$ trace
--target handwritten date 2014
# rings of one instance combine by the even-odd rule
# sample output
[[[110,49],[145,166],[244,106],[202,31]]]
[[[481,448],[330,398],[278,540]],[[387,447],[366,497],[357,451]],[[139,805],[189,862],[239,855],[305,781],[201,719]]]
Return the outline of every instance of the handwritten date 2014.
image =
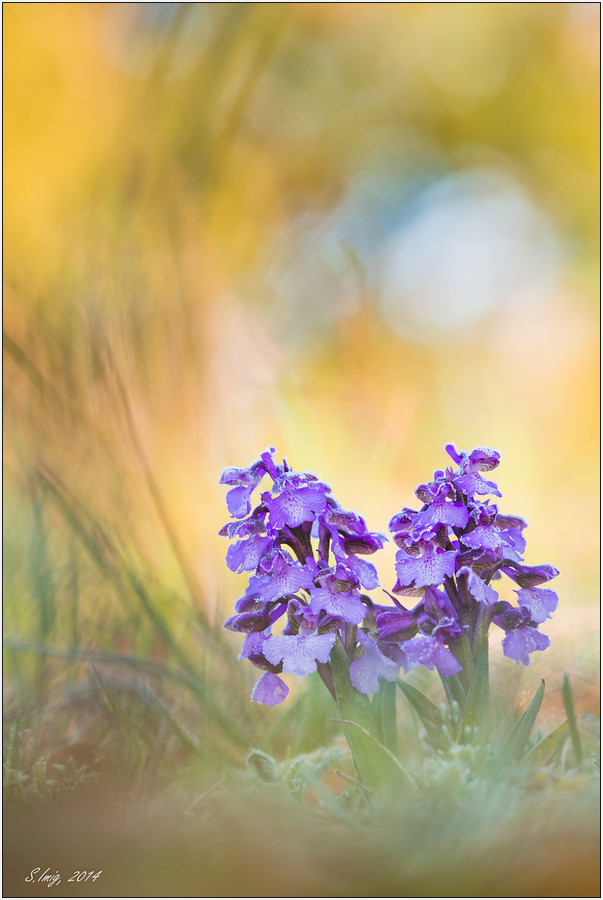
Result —
[[[49,888],[61,883],[61,873],[57,870],[53,873],[49,867],[40,875],[41,867],[35,867],[25,879],[25,882],[30,883],[35,882],[44,884]],[[102,870],[96,871],[74,870],[67,880],[69,882],[85,882],[90,881],[95,882],[102,873]]]

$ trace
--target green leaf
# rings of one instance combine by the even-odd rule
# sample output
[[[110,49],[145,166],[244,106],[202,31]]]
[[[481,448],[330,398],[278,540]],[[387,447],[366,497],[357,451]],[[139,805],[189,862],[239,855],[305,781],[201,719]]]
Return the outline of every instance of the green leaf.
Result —
[[[530,765],[537,766],[545,765],[553,756],[557,754],[563,745],[569,734],[569,726],[567,721],[566,721],[544,738],[524,756],[522,762]]]
[[[379,730],[379,737],[381,741],[395,757],[400,757],[400,748],[397,727],[396,702],[396,684],[392,682],[382,682],[378,693],[373,696],[373,706]]]
[[[462,711],[464,706],[466,697],[466,693],[458,674],[450,676],[442,676],[440,673],[440,679],[444,688],[448,702],[451,708],[455,702]]]
[[[570,735],[575,758],[577,766],[580,766],[583,760],[583,754],[580,736],[578,728],[576,715],[574,707],[569,675],[566,673],[563,678],[562,687],[562,696],[568,722]]]
[[[443,719],[441,712],[435,704],[416,688],[400,679],[396,679],[399,687],[421,720],[430,739],[435,746],[443,749],[446,745],[442,735]]]
[[[462,730],[478,728],[478,729],[487,728],[489,703],[489,676],[488,643],[484,640],[475,658],[473,671],[462,712]]]
[[[515,724],[502,750],[501,755],[503,761],[517,760],[521,758],[524,749],[536,720],[541,705],[545,690],[545,683],[543,679],[533,698],[528,706]]]
[[[351,685],[349,675],[349,659],[339,641],[334,647],[330,657],[337,698],[337,706],[346,740],[350,748],[355,769],[360,780],[373,790],[384,791],[391,785],[391,764],[388,758],[391,754],[374,736],[379,732],[373,708],[367,695],[361,694]]]

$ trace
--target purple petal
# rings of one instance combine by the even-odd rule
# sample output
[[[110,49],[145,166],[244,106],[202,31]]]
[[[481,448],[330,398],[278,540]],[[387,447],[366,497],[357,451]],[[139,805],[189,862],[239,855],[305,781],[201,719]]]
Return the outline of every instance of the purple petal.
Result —
[[[324,634],[296,635],[286,635],[270,637],[264,646],[264,654],[269,661],[276,664],[282,661],[284,672],[304,676],[317,670],[317,661],[324,663],[328,661],[331,650],[337,636],[333,632]]]
[[[404,643],[402,648],[407,660],[405,671],[409,671],[422,665],[431,670],[437,665],[440,672],[446,676],[458,673],[462,668],[454,656],[436,636],[420,634]]]
[[[254,486],[258,484],[264,476],[265,470],[260,460],[258,460],[249,467],[240,467],[230,466],[225,468],[221,475],[219,483],[226,485],[248,486],[252,485]]]
[[[443,643],[438,643],[435,648],[433,656],[433,660],[440,674],[446,677],[459,673],[463,668],[452,652],[445,647]]]
[[[417,514],[415,511],[405,507],[402,511],[394,516],[390,521],[388,528],[389,532],[409,531],[412,529],[414,518]]]
[[[326,523],[344,531],[359,534],[365,534],[367,531],[366,524],[363,518],[353,512],[347,511],[338,507],[334,508],[329,505],[326,509],[324,517]]]
[[[251,510],[250,496],[255,488],[255,484],[248,486],[243,485],[235,487],[228,492],[226,496],[226,501],[228,509],[231,515],[236,518],[242,518],[248,515]]]
[[[241,613],[256,610],[263,605],[262,590],[268,582],[268,576],[258,577],[254,575],[250,577],[248,585],[244,595],[238,598],[234,605],[235,611]]]
[[[556,593],[549,589],[534,587],[529,588],[524,588],[516,591],[517,595],[518,604],[527,608],[530,612],[532,620],[537,624],[543,623],[546,619],[551,618],[552,614],[556,609],[558,604],[558,597]]]
[[[444,498],[433,501],[427,508],[416,515],[414,521],[414,528],[416,529],[435,526],[439,524],[444,524],[453,527],[465,528],[469,520],[469,512],[463,503],[446,501]]]
[[[462,454],[466,455],[466,451],[459,452],[456,448],[455,444],[451,442],[445,445],[445,451],[457,465],[461,462],[462,458]]]
[[[412,585],[416,588],[443,583],[446,576],[450,577],[454,574],[455,560],[455,551],[443,551],[428,544],[425,551],[420,558],[416,559],[407,555],[402,549],[396,555],[396,571],[401,585]]]
[[[321,610],[331,615],[340,618],[351,624],[359,624],[366,614],[366,608],[357,591],[337,591],[334,585],[338,583],[333,579],[329,579],[323,587],[310,587],[310,604],[312,612],[318,614]]]
[[[536,566],[517,566],[514,571],[507,572],[511,578],[523,588],[530,588],[551,580],[559,575],[559,570],[547,564]]]
[[[363,535],[343,535],[343,548],[346,553],[351,554],[371,554],[382,548],[384,544],[388,539],[383,535],[379,533],[367,533]]]
[[[254,686],[251,696],[252,701],[271,706],[277,705],[284,701],[289,692],[289,688],[276,674],[269,672],[265,672]]]
[[[260,455],[261,462],[267,472],[274,480],[281,474],[283,467],[276,464],[274,457],[276,451],[274,447],[270,447]]]
[[[264,631],[275,623],[285,611],[287,607],[285,603],[276,604],[274,603],[266,603],[258,609],[249,612],[245,612],[231,616],[223,625],[224,629],[236,632],[259,632]]]
[[[502,539],[500,531],[493,525],[479,525],[471,532],[463,535],[462,540],[464,544],[474,549],[495,550],[499,550]]]
[[[377,571],[374,565],[364,560],[353,555],[350,555],[347,560],[347,565],[365,590],[371,590],[379,587],[379,581]]]
[[[232,539],[237,538],[241,539],[253,535],[266,532],[266,527],[264,521],[267,511],[265,507],[261,505],[255,508],[248,518],[241,520],[228,522],[221,528],[218,534],[222,536],[226,536]]]
[[[527,527],[527,522],[522,518],[518,516],[508,515],[499,513],[496,518],[496,523],[501,530],[519,530],[520,532]]]
[[[362,632],[358,632],[358,639],[361,644],[363,652],[361,656],[352,661],[349,671],[351,683],[355,689],[364,694],[373,694],[379,691],[379,679],[383,678],[390,682],[395,680],[399,670],[399,665],[385,656],[380,652],[376,642]]]
[[[275,600],[294,593],[303,588],[309,588],[313,581],[316,567],[308,563],[303,566],[291,558],[285,551],[277,550],[273,558],[271,572],[268,576],[267,581],[260,589],[262,597],[265,601]],[[265,559],[269,565],[270,561]]]
[[[466,494],[470,496],[476,495],[493,494],[496,496],[502,496],[498,489],[497,485],[493,482],[488,481],[484,479],[477,473],[468,472],[466,475],[455,476],[454,480],[457,486]]]
[[[263,646],[269,636],[262,632],[257,633],[253,632],[245,635],[238,659],[241,660],[248,659],[251,655],[261,653],[263,652]]]
[[[415,636],[418,630],[415,612],[402,609],[392,609],[377,614],[377,620],[378,636],[380,641],[392,643],[399,643],[404,642]]]
[[[546,636],[538,632],[537,629],[527,625],[523,625],[508,633],[502,642],[503,650],[505,656],[525,665],[529,665],[529,654],[535,651],[541,651],[546,649],[550,644],[550,639]]]
[[[498,466],[500,461],[500,453],[491,447],[475,447],[470,453],[468,459],[472,470],[477,471],[489,471]]]
[[[254,571],[257,567],[261,558],[266,550],[273,545],[274,539],[264,535],[254,535],[245,540],[241,540],[232,545],[228,550],[226,560],[228,568],[233,572]]]
[[[498,595],[496,591],[488,585],[477,575],[470,568],[464,567],[457,571],[457,579],[464,574],[467,578],[467,588],[470,594],[479,602],[487,606],[491,606],[498,601]]]
[[[269,509],[269,522],[272,527],[280,529],[287,525],[291,527],[296,527],[307,521],[312,521],[319,513],[323,512],[326,506],[326,497],[324,488],[306,486],[293,490],[286,488],[277,496],[272,498],[268,495],[262,495]]]

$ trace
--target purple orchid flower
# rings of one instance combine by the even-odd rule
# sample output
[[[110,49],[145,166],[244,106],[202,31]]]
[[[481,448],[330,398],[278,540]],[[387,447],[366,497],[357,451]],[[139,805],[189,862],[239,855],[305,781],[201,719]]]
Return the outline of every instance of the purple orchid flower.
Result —
[[[332,498],[329,486],[312,473],[292,471],[286,460],[277,464],[274,448],[269,448],[248,468],[229,467],[222,472],[221,482],[229,486],[227,504],[234,521],[227,523],[219,533],[234,542],[227,552],[227,565],[232,571],[251,573],[247,590],[235,603],[235,612],[223,625],[228,630],[245,635],[239,658],[246,659],[265,672],[253,689],[253,700],[270,705],[282,702],[288,690],[278,675],[282,672],[302,676],[318,670],[332,690],[329,660],[335,641],[347,647],[352,659],[356,643],[349,644],[350,630],[362,622],[371,606],[369,598],[362,599],[358,589],[373,590],[379,584],[376,568],[362,557],[380,549],[386,539],[384,535],[369,531],[363,517],[344,509]],[[260,504],[251,511],[253,493],[263,479]],[[398,665],[385,655],[380,666],[389,672]],[[286,612],[282,633],[272,633]]]
[[[434,471],[433,480],[419,485],[415,493],[424,506],[418,512],[406,506],[390,520],[389,528],[399,549],[396,555],[397,582],[393,589],[394,594],[419,597],[419,604],[410,612],[398,604],[393,608],[381,607],[376,617],[378,637],[382,643],[397,647],[405,654],[407,671],[421,664],[432,669],[436,666],[443,676],[460,672],[463,653],[460,642],[467,641],[470,648],[475,645],[477,628],[487,629],[492,623],[504,630],[503,648],[506,656],[528,664],[530,652],[547,648],[550,640],[538,631],[538,626],[552,615],[558,604],[557,593],[540,586],[558,575],[558,570],[549,565],[527,566],[522,562],[526,544],[523,532],[527,524],[520,516],[500,514],[496,504],[486,499],[486,494],[501,497],[497,484],[482,477],[500,464],[500,453],[487,447],[478,447],[471,451],[458,451],[453,443],[444,448],[458,468]],[[503,606],[491,582],[507,574],[517,585],[517,607]]]

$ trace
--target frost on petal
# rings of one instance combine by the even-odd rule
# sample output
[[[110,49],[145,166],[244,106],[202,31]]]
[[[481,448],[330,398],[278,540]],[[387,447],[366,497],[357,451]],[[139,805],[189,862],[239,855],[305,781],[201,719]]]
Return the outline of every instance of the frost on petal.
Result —
[[[538,632],[537,629],[528,625],[523,625],[513,630],[508,632],[502,643],[504,654],[505,656],[525,665],[529,665],[529,654],[535,651],[541,651],[546,649],[550,644],[550,639],[545,635]]]
[[[533,623],[540,624],[552,616],[556,609],[558,604],[558,596],[553,590],[537,587],[519,589],[517,592],[518,605],[526,607],[530,612]]]
[[[486,583],[468,567],[463,567],[457,571],[457,579],[464,574],[467,578],[467,588],[469,592],[475,600],[487,606],[491,606],[498,601],[498,595],[496,591]]]
[[[236,538],[241,539],[253,535],[266,532],[266,527],[264,521],[267,512],[266,508],[261,505],[255,508],[248,518],[241,520],[228,522],[222,527],[218,533],[221,536],[226,536],[231,540]]]
[[[359,632],[358,639],[361,644],[363,653],[351,663],[349,671],[351,683],[355,689],[364,694],[379,692],[379,679],[383,678],[390,682],[395,680],[399,670],[399,665],[381,653],[375,641],[363,633]]]
[[[267,473],[275,480],[280,474],[282,470],[282,466],[277,466],[274,456],[276,451],[274,447],[270,447],[260,455],[261,462]]]
[[[269,672],[265,672],[254,686],[251,696],[251,700],[263,704],[272,706],[277,705],[285,700],[289,692],[289,688],[276,674]]]
[[[265,656],[271,663],[276,664],[282,661],[284,672],[304,676],[316,671],[317,661],[326,664],[337,635],[332,632],[327,634],[291,635],[273,636],[264,645],[263,651]]]
[[[458,451],[455,444],[451,442],[445,445],[445,451],[457,465],[462,462],[463,455],[466,455],[466,451]]]

